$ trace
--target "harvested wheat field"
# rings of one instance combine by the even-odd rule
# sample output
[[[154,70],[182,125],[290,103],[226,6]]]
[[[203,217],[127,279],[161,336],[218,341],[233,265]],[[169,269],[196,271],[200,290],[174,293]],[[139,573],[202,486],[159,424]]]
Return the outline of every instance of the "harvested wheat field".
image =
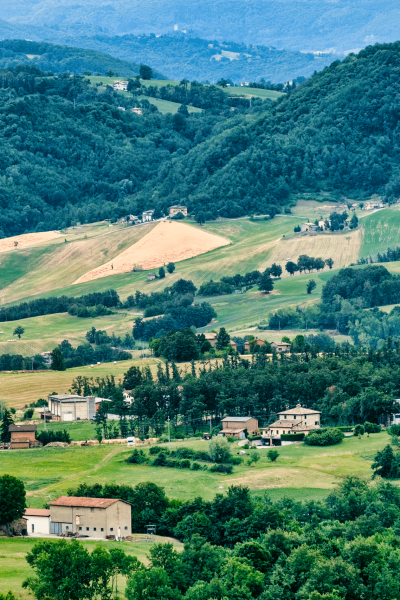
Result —
[[[334,268],[339,268],[348,266],[352,263],[357,263],[359,256],[361,244],[361,234],[359,230],[355,230],[344,234],[336,235],[321,235],[296,237],[288,240],[281,239],[270,256],[268,261],[269,265],[275,262],[283,267],[283,276],[290,276],[284,269],[286,262],[290,261],[297,262],[300,255],[306,255],[314,257],[320,257],[325,260],[331,257],[334,261]]]
[[[229,240],[196,227],[173,221],[166,222],[162,221],[141,239],[111,260],[104,264],[86,273],[73,283],[76,284],[94,280],[116,274],[126,273],[133,270],[134,265],[139,265],[145,270],[158,268],[170,262],[177,262],[197,256],[231,243]]]
[[[62,236],[60,233],[55,231],[50,231],[48,232],[43,232],[24,234],[8,238],[0,239],[0,252],[6,252],[4,251],[14,250],[17,248],[23,248],[47,242],[51,240]]]

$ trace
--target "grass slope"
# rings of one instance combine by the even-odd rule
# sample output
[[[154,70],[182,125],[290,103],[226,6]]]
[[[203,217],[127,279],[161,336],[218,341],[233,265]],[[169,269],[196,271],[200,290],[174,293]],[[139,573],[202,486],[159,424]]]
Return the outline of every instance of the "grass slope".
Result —
[[[362,242],[360,250],[360,257],[366,258],[370,256],[375,260],[378,252],[386,252],[388,247],[394,248],[400,245],[400,207],[395,206],[391,208],[386,208],[375,212],[361,219],[361,224],[363,231],[362,238]]]

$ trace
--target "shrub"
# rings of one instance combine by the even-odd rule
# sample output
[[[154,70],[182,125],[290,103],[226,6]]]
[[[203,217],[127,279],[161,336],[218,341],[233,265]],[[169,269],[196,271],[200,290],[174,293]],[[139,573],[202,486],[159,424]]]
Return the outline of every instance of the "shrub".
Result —
[[[42,442],[44,446],[52,442],[59,442],[70,443],[71,439],[69,434],[66,430],[53,432],[52,430],[45,430],[47,431],[42,430],[39,434],[36,435],[36,439],[41,442]]]
[[[208,453],[204,451],[199,451],[195,453],[193,457],[195,460],[210,461],[210,457]]]
[[[359,424],[355,426],[354,431],[354,436],[360,436],[364,435],[364,426],[360,424]]]
[[[272,462],[275,462],[279,456],[279,452],[276,450],[269,450],[267,454],[268,459]]]
[[[209,446],[209,457],[214,461],[218,463],[229,462],[231,455],[229,445],[226,439],[222,437],[216,437],[210,441]]]
[[[325,429],[316,430],[311,433],[305,437],[304,442],[308,445],[321,446],[325,446],[337,444],[341,442],[344,437],[344,433],[337,428],[323,428]]]
[[[168,461],[166,456],[164,452],[160,452],[153,462],[153,466],[168,466]]]
[[[183,469],[185,468],[190,469],[191,465],[190,460],[186,459],[184,459],[180,461],[180,463],[179,467]]]
[[[304,433],[297,433],[295,434],[282,434],[281,436],[281,440],[284,441],[301,441],[304,439],[305,435]]]
[[[387,479],[396,479],[400,477],[400,458],[397,454],[396,456],[389,444],[381,451],[377,452],[374,462],[371,467],[374,471],[373,478],[377,475]]]
[[[196,453],[193,449],[185,447],[181,447],[171,452],[170,455],[173,458],[181,458],[185,459],[188,458],[192,458],[194,457]]]
[[[143,451],[143,450],[134,449],[132,455],[126,459],[126,462],[130,464],[141,464],[147,461],[148,459]]]
[[[229,463],[233,465],[238,465],[242,463],[243,462],[242,458],[238,457],[232,457],[229,459]]]
[[[150,455],[156,455],[164,451],[165,451],[165,449],[159,446],[152,446],[154,447],[150,447],[149,452]]]
[[[355,429],[351,426],[337,426],[336,428],[345,433],[349,433],[354,431],[352,430]]]
[[[191,466],[191,470],[197,471],[195,470],[201,470],[201,468],[202,468],[200,464],[196,462],[193,462]]]
[[[232,473],[233,469],[232,465],[226,464],[214,464],[209,468],[210,472],[216,472],[228,474]]]
[[[23,417],[24,420],[28,420],[32,419],[34,413],[34,409],[32,408],[30,408],[26,410]]]
[[[375,423],[365,422],[364,425],[365,432],[368,434],[371,433],[378,433],[382,431],[381,427],[380,425]]]
[[[391,427],[387,430],[390,436],[399,436],[400,434],[400,424],[394,424],[390,426]]]

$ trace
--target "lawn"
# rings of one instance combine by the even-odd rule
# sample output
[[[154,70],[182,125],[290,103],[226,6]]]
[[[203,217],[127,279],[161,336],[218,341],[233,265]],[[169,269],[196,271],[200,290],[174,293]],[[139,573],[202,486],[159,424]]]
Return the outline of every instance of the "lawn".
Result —
[[[28,591],[22,588],[22,582],[27,578],[35,574],[25,559],[26,554],[31,551],[38,538],[0,538],[0,593],[7,593],[10,589],[18,598],[27,599],[32,598]],[[117,547],[123,550],[126,554],[135,556],[142,562],[148,564],[148,553],[150,545],[143,537],[143,541],[127,542],[94,541],[81,540],[82,544],[91,552],[97,546],[101,546],[107,549]],[[161,536],[157,536],[155,541],[160,542],[172,541],[176,550],[181,550],[184,546],[177,541],[169,538],[165,538]],[[123,594],[126,584],[126,580],[123,576],[118,578],[118,590]]]
[[[275,464],[266,459],[267,449],[258,450],[261,458],[254,468],[244,463],[235,467],[232,474],[224,475],[207,471],[194,471],[157,467],[145,464],[131,465],[124,462],[132,450],[122,446],[101,446],[54,448],[10,451],[1,453],[0,474],[11,473],[24,480],[28,490],[28,502],[31,507],[43,507],[48,501],[66,493],[68,489],[84,482],[89,483],[114,481],[132,485],[145,481],[152,481],[164,487],[168,497],[186,500],[200,496],[209,501],[222,490],[227,490],[230,485],[246,485],[257,494],[265,491],[273,493],[275,498],[289,494],[299,493],[304,498],[319,498],[330,491],[344,476],[355,475],[369,479],[372,473],[370,468],[373,456],[390,441],[386,432],[361,438],[345,438],[340,445],[327,447],[311,447],[300,444],[278,448],[280,456]],[[171,442],[171,449],[185,445],[197,450],[207,450],[208,443],[200,440],[183,442]],[[235,454],[239,449],[236,444],[231,449]]]

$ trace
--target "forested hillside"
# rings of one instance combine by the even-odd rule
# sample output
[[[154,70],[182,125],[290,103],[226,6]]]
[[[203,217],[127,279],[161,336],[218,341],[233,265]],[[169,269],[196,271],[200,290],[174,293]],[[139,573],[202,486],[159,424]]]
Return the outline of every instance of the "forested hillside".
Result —
[[[368,43],[395,41],[398,37],[398,2],[394,0],[358,0],[338,0],[334,2],[330,0],[256,0],[194,0],[188,2],[181,0],[109,0],[100,3],[96,0],[89,0],[79,3],[74,0],[34,0],[2,0],[1,17],[20,27],[24,25],[46,28],[53,37],[41,38],[56,41],[56,35],[91,36],[98,34],[115,35],[153,33],[157,35],[171,32],[176,24],[180,30],[193,31],[195,35],[206,39],[233,40],[250,44],[260,44],[298,50],[319,51],[334,48],[338,51],[348,51],[352,49],[365,47]]]
[[[169,205],[184,202],[194,214],[203,211],[215,216],[236,217],[254,212],[274,214],[293,203],[298,193],[321,191],[361,198],[376,192],[385,194],[389,201],[400,194],[400,159],[398,95],[400,91],[400,43],[370,47],[356,55],[350,55],[342,62],[337,61],[274,103],[256,98],[251,108],[247,103],[234,107],[221,88],[193,84],[166,88],[163,97],[203,108],[203,113],[188,114],[185,108],[177,114],[161,116],[135,88],[129,97],[118,95],[109,88],[102,92],[81,77],[49,77],[34,67],[23,67],[1,73],[0,124],[1,172],[0,200],[2,207],[0,227],[4,236],[34,230],[61,228],[76,221],[90,222],[103,218],[114,218],[153,207],[159,217]],[[120,105],[128,109],[139,104],[143,107],[143,117],[117,109]]]
[[[37,42],[25,40],[5,40],[0,42],[0,68],[6,69],[22,64],[34,65],[45,71],[52,71],[55,75],[66,71],[81,76],[86,70],[94,73],[104,74],[110,69],[124,77],[135,76],[139,74],[139,64],[116,58],[98,51],[65,46],[59,46],[44,42]],[[161,80],[165,77],[159,72],[155,71],[154,76]]]
[[[105,35],[99,35],[92,37],[68,38],[63,42],[86,48],[93,48],[128,61],[150,64],[170,78],[180,80],[184,77],[191,80],[215,82],[221,78],[230,79],[236,83],[244,81],[258,81],[262,78],[277,83],[284,82],[301,77],[309,77],[316,70],[320,70],[334,60],[335,56],[331,53],[321,56],[289,50],[279,50],[273,47],[260,45],[248,45],[241,43],[212,41],[179,33],[155,37],[155,34],[135,36],[131,35],[110,37]]]

